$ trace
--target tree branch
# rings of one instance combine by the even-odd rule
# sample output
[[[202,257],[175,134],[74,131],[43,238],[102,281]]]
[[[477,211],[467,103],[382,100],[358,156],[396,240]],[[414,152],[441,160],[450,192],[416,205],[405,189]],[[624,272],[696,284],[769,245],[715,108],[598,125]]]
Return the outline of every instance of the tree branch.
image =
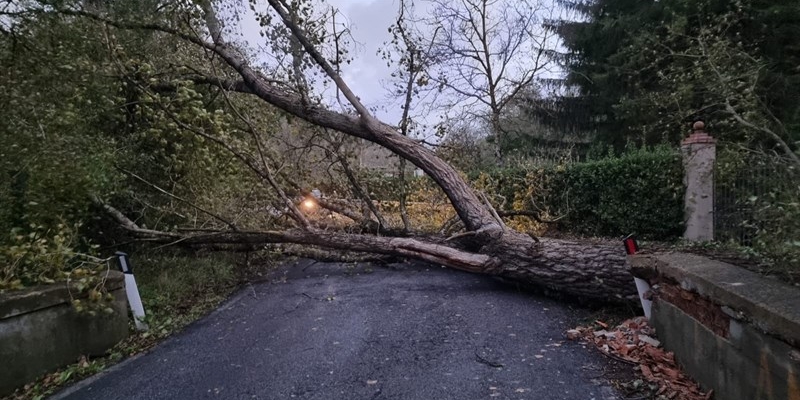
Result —
[[[235,224],[217,214],[198,206],[194,203],[181,197],[177,196],[170,192],[150,182],[136,174],[130,171],[128,171],[120,167],[115,167],[120,171],[151,187],[159,192],[188,205],[193,208],[222,222],[228,226],[231,230],[236,231],[238,230]]]
[[[410,238],[384,237],[323,231],[310,231],[294,229],[283,231],[221,231],[200,233],[192,235],[181,235],[175,233],[151,230],[141,228],[119,211],[95,197],[94,201],[123,227],[135,236],[147,239],[151,242],[158,242],[170,245],[200,246],[207,245],[234,245],[241,246],[277,243],[289,243],[315,246],[332,249],[383,254],[418,259],[473,273],[495,274],[501,271],[500,261],[493,257],[459,250],[443,245]]]
[[[295,39],[302,45],[305,50],[332,80],[345,97],[367,123],[372,122],[373,118],[369,112],[336,71],[320,52],[312,45],[308,38],[292,16],[284,9],[284,4],[278,0],[268,0],[269,5],[279,14],[285,26],[290,29]]]
[[[398,134],[393,127],[374,119],[369,123],[365,124],[356,117],[331,111],[322,107],[310,105],[304,105],[299,95],[291,93],[277,87],[259,71],[254,70],[244,58],[220,39],[217,43],[209,43],[196,36],[183,33],[175,29],[154,24],[111,20],[101,16],[83,11],[65,10],[57,10],[58,13],[89,18],[121,29],[152,30],[171,34],[215,53],[241,76],[244,82],[256,96],[276,107],[316,125],[332,129],[376,143],[411,162],[424,171],[442,188],[467,228],[473,230],[489,227],[501,228],[480,201],[472,189],[460,176],[454,168],[439,158],[432,152],[410,138]]]

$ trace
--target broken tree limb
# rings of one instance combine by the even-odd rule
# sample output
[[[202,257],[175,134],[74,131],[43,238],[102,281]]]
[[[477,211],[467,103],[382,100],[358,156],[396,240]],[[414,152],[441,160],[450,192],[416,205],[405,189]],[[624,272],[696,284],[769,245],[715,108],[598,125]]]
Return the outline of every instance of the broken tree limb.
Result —
[[[631,276],[625,264],[625,255],[619,246],[603,244],[588,244],[571,241],[544,239],[532,245],[529,236],[512,231],[503,232],[504,239],[487,244],[475,252],[460,249],[447,245],[434,238],[415,238],[385,237],[329,231],[308,231],[300,229],[291,229],[283,231],[223,231],[182,234],[143,229],[111,206],[100,202],[101,206],[124,228],[133,235],[151,242],[197,247],[212,245],[258,246],[279,243],[316,246],[320,248],[386,255],[416,259],[468,272],[497,276],[584,301],[608,303],[629,303],[636,300],[636,291],[631,282]]]
[[[396,128],[375,119],[367,113],[352,115],[304,102],[302,96],[274,83],[263,70],[252,66],[240,50],[226,42],[212,13],[207,13],[213,43],[195,34],[188,34],[178,29],[149,23],[114,21],[103,16],[81,11],[68,10],[63,14],[94,19],[118,28],[159,31],[176,36],[213,53],[239,75],[248,91],[270,105],[318,126],[328,128],[378,144],[416,165],[435,181],[448,198],[466,229],[474,233],[449,243],[427,238],[385,237],[329,231],[293,229],[282,231],[225,231],[189,234],[156,231],[141,228],[109,205],[102,206],[124,227],[143,240],[192,246],[216,244],[251,244],[290,243],[330,249],[363,252],[413,258],[465,271],[499,276],[566,295],[601,302],[626,302],[636,298],[621,246],[547,240],[538,243],[525,234],[502,228],[502,224],[458,171],[420,143],[399,133]],[[290,20],[283,19],[293,33],[301,29]],[[335,71],[328,70],[332,80],[342,81]],[[309,53],[313,53],[310,43],[302,43]],[[316,60],[324,67],[324,61]]]

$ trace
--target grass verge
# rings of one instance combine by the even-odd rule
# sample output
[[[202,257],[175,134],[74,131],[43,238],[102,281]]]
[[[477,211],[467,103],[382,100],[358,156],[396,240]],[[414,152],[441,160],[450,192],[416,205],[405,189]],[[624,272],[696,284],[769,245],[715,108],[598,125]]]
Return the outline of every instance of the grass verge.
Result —
[[[132,263],[150,328],[148,332],[136,332],[131,325],[131,335],[111,349],[106,356],[92,359],[82,357],[74,363],[51,373],[47,374],[19,389],[13,394],[3,398],[5,400],[42,399],[67,385],[95,374],[128,357],[147,351],[166,338],[213,310],[235,290],[242,277],[236,256],[224,254],[215,254],[199,256],[170,252],[161,252],[148,254],[140,253],[131,256]]]

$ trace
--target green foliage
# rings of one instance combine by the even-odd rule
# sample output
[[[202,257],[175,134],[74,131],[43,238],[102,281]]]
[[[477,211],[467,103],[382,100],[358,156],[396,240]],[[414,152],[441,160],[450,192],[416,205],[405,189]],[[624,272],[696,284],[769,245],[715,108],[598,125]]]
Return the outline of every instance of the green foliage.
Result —
[[[132,356],[147,350],[161,341],[212,310],[235,289],[238,278],[235,258],[228,256],[216,255],[204,257],[170,252],[150,253],[133,252],[132,259],[136,272],[137,280],[147,316],[147,322],[150,330],[146,332],[132,332],[129,337],[111,349],[107,357],[88,359],[83,357],[76,363],[45,375],[9,396],[9,399],[40,399],[46,397],[65,385],[93,375],[118,362],[125,357]]]
[[[77,227],[69,227],[63,224],[58,224],[54,233],[41,226],[34,226],[29,228],[29,233],[23,233],[21,228],[13,228],[8,243],[0,247],[0,290],[7,289],[15,289],[38,283],[52,283],[58,279],[64,279],[69,276],[69,267],[75,267],[77,255],[74,250],[76,237],[75,232]]]
[[[790,161],[774,154],[756,153],[733,147],[721,147],[718,152],[715,174],[716,186],[716,213],[717,221],[715,235],[721,241],[749,247],[769,261],[773,268],[779,271],[795,271],[800,274],[800,224],[800,186],[798,182],[798,170]]]
[[[482,186],[497,199],[503,209],[530,210],[536,211],[544,218],[558,219],[556,226],[559,231],[584,235],[617,236],[634,233],[643,238],[658,239],[674,238],[682,233],[683,219],[683,168],[680,155],[672,149],[665,148],[631,150],[618,157],[609,157],[594,161],[525,169],[506,169],[489,172],[486,177],[477,179]]]
[[[88,193],[106,191],[116,176],[110,166],[114,142],[100,133],[114,126],[104,115],[103,110],[114,105],[113,86],[108,79],[94,78],[103,68],[96,56],[102,52],[102,46],[88,37],[90,24],[77,22],[67,24],[57,18],[43,17],[35,22],[19,23],[16,36],[0,39],[0,63],[3,67],[0,76],[0,89],[6,94],[0,101],[4,116],[0,121],[0,228],[0,244],[7,243],[18,235],[28,235],[42,228],[49,230],[62,223],[71,226],[87,218]]]
[[[585,129],[596,130],[603,142],[613,144],[619,149],[628,140],[649,144],[678,141],[692,118],[702,117],[713,123],[715,135],[733,141],[770,147],[775,144],[774,138],[759,137],[760,133],[736,121],[726,103],[730,103],[736,113],[756,125],[771,128],[790,144],[797,139],[800,106],[793,99],[800,88],[800,74],[796,67],[800,58],[800,48],[794,39],[800,32],[800,4],[776,0],[667,0],[652,2],[625,0],[578,0],[572,5],[589,20],[585,22],[564,22],[557,28],[571,54],[563,60],[569,72],[565,82],[578,95],[559,98],[554,106],[562,119],[580,121]]]
[[[93,255],[92,243],[112,244],[126,239],[119,230],[108,229],[96,221],[103,219],[91,201],[95,195],[135,218],[140,225],[163,229],[204,223],[190,207],[152,189],[153,184],[208,208],[236,204],[226,199],[242,197],[241,192],[253,186],[252,180],[243,179],[239,163],[230,163],[232,156],[202,135],[239,141],[243,133],[233,125],[229,106],[239,99],[220,96],[183,78],[187,74],[208,66],[203,52],[175,38],[145,31],[110,31],[108,27],[88,19],[64,17],[45,13],[5,20],[0,35],[0,96],[0,201],[0,289],[61,280],[74,265],[75,254]],[[120,1],[108,6],[107,12],[117,18],[142,17],[166,18],[179,10],[153,1],[136,2]],[[254,106],[258,117],[271,117],[275,113]],[[203,65],[194,70],[178,66]],[[146,14],[150,7],[161,11]]]
[[[566,216],[562,224],[579,233],[597,235],[620,235],[633,233],[645,238],[669,238],[681,235],[683,224],[683,169],[681,157],[673,150],[665,148],[654,151],[640,150],[626,153],[618,158],[609,158],[592,162],[571,164],[562,171],[558,171],[552,180],[553,190],[561,193],[561,208]]]
[[[92,251],[96,249],[95,245],[82,246],[76,243],[82,240],[78,233],[79,225],[70,226],[60,223],[52,229],[33,225],[24,230],[20,228],[13,228],[7,243],[0,247],[0,291],[17,289],[38,284],[51,284],[57,281],[67,282],[73,297],[72,304],[75,310],[93,316],[100,312],[113,313],[108,303],[114,298],[105,290],[104,281],[105,273],[108,269],[108,261],[77,252],[75,248],[84,247]]]

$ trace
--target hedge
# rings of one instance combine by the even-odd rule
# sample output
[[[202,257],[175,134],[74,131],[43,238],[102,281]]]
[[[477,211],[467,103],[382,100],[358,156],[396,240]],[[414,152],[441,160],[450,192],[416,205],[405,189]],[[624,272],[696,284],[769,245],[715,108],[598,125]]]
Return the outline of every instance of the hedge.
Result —
[[[487,172],[481,177],[472,177],[478,186],[506,201],[505,209],[509,208],[511,200],[515,209],[532,209],[543,210],[551,216],[561,217],[555,226],[561,232],[595,236],[618,236],[633,234],[646,239],[670,239],[682,235],[684,225],[683,208],[684,189],[682,160],[679,152],[668,148],[631,150],[621,156],[593,161],[535,168],[504,169]]]

